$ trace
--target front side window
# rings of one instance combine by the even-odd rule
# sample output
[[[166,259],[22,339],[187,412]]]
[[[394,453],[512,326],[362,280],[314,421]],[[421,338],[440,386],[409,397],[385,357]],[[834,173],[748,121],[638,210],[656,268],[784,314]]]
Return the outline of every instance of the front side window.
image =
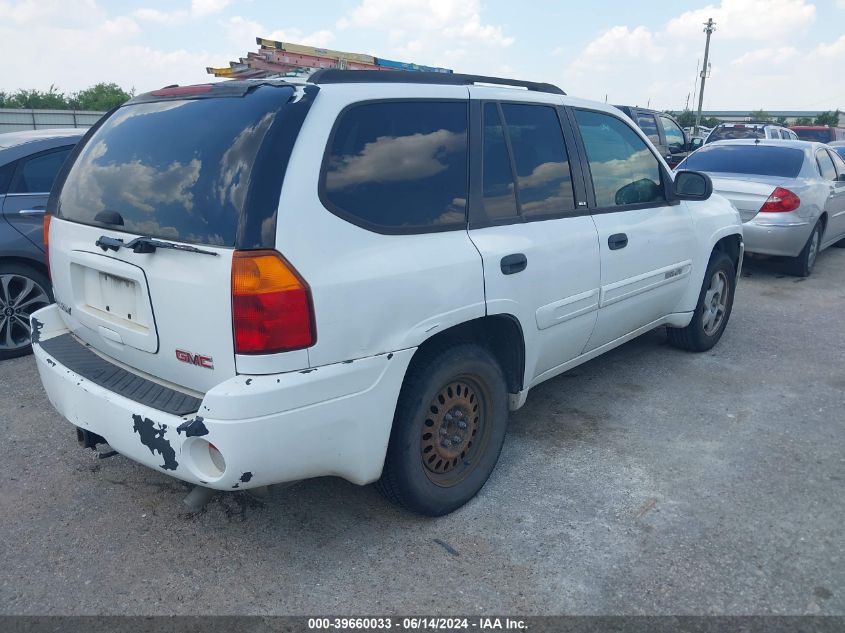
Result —
[[[596,199],[596,205],[601,208],[647,203],[659,203],[665,201],[658,161],[641,138],[627,124],[613,116],[604,113],[575,109],[575,115],[586,150]]]
[[[412,230],[464,225],[468,187],[467,102],[393,101],[360,104],[346,110],[339,120],[329,146],[322,178],[324,201],[337,214],[364,225],[395,230]]]
[[[661,120],[663,125],[668,145],[670,152],[675,153],[681,152],[685,149],[686,142],[683,131],[681,129],[673,120],[665,116],[661,116]]]
[[[845,160],[843,160],[842,156],[834,150],[827,150],[834,163],[835,171],[838,175],[845,175]]]
[[[513,152],[517,178],[519,204],[522,215],[526,217],[552,215],[575,210],[575,200],[568,156],[558,115],[553,107],[523,104],[501,104]]]
[[[57,175],[73,147],[66,147],[58,150],[34,156],[20,162],[11,193],[49,193]]]

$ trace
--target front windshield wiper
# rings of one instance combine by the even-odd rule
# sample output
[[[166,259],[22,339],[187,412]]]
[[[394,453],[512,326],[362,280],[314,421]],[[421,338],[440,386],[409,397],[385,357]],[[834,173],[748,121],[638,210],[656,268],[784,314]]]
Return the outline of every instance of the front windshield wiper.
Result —
[[[196,253],[217,256],[216,252],[199,249],[193,246],[166,242],[154,239],[150,237],[139,237],[125,243],[122,239],[109,237],[104,235],[96,240],[95,245],[106,251],[110,250],[117,251],[121,248],[127,248],[136,253],[153,253],[159,248],[176,250]]]

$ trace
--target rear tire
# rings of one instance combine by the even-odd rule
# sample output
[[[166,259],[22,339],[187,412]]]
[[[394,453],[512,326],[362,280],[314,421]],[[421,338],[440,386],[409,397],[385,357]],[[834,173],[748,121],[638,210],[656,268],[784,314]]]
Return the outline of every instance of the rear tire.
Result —
[[[508,400],[506,383],[501,368],[487,349],[475,344],[462,344],[415,358],[405,378],[398,401],[382,476],[376,485],[386,498],[410,511],[427,516],[442,516],[462,506],[479,492],[495,467],[504,441],[508,418]]]
[[[693,318],[686,328],[667,328],[668,342],[678,348],[696,352],[702,352],[711,349],[720,339],[727,325],[732,309],[735,293],[736,273],[734,263],[726,253],[718,251],[712,254],[707,268]]]
[[[31,353],[29,316],[35,311],[53,303],[52,289],[48,277],[33,267],[15,262],[0,262],[0,360],[23,356]]]
[[[820,249],[822,234],[822,227],[820,222],[817,222],[812,232],[800,254],[796,257],[789,260],[787,265],[787,269],[790,274],[800,277],[808,277],[812,272]]]

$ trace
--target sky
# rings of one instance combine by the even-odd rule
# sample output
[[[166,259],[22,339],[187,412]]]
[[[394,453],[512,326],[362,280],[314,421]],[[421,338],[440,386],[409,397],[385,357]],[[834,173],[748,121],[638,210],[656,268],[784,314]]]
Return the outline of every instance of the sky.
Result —
[[[55,87],[64,92],[73,92],[105,80],[142,92],[166,85],[208,82],[206,66],[224,66],[256,48],[256,36],[451,68],[458,72],[503,76],[555,83],[571,95],[613,103],[676,110],[696,106],[695,80],[704,49],[703,23],[711,16],[717,24],[711,43],[711,72],[706,85],[704,110],[824,110],[845,107],[845,0],[718,0],[711,2],[680,0],[625,2],[614,0],[317,0],[312,2],[255,0],[0,0],[0,90]]]

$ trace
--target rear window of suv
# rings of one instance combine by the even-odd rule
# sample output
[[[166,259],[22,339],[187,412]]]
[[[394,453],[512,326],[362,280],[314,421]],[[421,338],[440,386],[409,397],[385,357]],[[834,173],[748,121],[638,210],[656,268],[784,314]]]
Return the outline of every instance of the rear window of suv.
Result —
[[[285,162],[278,157],[280,131],[285,105],[293,94],[293,88],[264,86],[238,97],[165,100],[130,104],[117,109],[88,140],[68,173],[58,201],[57,215],[68,220],[120,229],[97,219],[102,211],[117,212],[123,220],[122,231],[184,242],[233,247],[273,246],[275,221]]]
[[[467,135],[468,105],[467,101],[386,101],[357,104],[342,112],[333,132],[326,155],[321,182],[321,197],[326,207],[337,215],[365,228],[388,233],[433,231],[465,226],[468,183]]]
[[[794,178],[798,176],[804,162],[804,151],[799,149],[751,144],[735,145],[716,145],[703,147],[689,156],[678,168],[709,172],[733,173]]]

